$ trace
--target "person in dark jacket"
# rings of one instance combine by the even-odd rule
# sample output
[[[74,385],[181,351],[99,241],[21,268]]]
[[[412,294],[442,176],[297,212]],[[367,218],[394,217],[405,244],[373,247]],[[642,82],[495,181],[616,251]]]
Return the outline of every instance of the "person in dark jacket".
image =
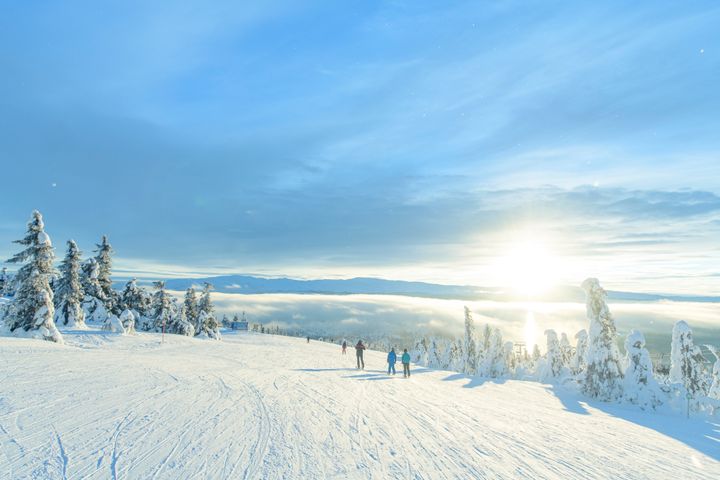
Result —
[[[342,354],[345,355],[346,353],[347,346],[347,342],[344,340],[342,344]]]
[[[362,341],[363,340],[359,340],[357,344],[355,346],[356,351],[357,367],[358,369],[362,368],[364,371],[364,364],[363,353],[366,348]]]
[[[410,377],[410,355],[407,350],[408,349],[404,349],[404,352],[401,358],[401,359],[403,366],[403,371],[405,379]]]
[[[391,374],[391,370],[393,375],[396,374],[395,365],[395,364],[397,360],[397,356],[395,351],[392,347],[391,350],[388,354],[387,358],[388,366],[388,374]]]

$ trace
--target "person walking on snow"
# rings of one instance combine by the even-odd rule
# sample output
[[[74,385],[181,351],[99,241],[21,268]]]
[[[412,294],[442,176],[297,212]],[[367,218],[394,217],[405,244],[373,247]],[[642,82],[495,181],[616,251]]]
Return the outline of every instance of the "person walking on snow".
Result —
[[[408,349],[404,349],[404,352],[401,358],[401,359],[403,366],[403,370],[404,378],[409,378],[410,376],[410,355],[407,350]]]
[[[392,347],[391,350],[388,354],[387,358],[388,366],[388,374],[392,372],[393,376],[395,373],[396,375],[395,364],[397,360],[397,356],[395,351]]]
[[[347,346],[347,342],[344,340],[342,344],[342,355],[346,355]]]
[[[357,364],[357,368],[360,369],[362,364],[362,368],[364,371],[364,365],[363,352],[366,348],[362,341],[363,340],[359,340],[357,344],[355,345],[356,353]]]

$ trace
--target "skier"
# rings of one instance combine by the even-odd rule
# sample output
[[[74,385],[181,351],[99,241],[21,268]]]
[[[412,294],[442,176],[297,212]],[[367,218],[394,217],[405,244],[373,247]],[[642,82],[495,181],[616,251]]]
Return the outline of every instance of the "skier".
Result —
[[[391,370],[393,375],[396,375],[395,364],[397,360],[397,356],[395,351],[393,347],[391,350],[388,354],[387,358],[388,366],[388,374],[391,374]]]
[[[348,343],[344,340],[342,344],[342,354],[345,355],[346,355],[347,344]]]
[[[364,371],[364,365],[363,352],[366,348],[362,341],[363,340],[359,340],[357,344],[355,345],[356,353],[357,364],[357,368],[360,369],[362,368]]]
[[[404,349],[404,352],[401,358],[402,364],[403,364],[403,368],[404,378],[409,378],[410,376],[410,355],[407,350],[408,349]]]
[[[307,343],[311,342],[310,341],[310,337],[308,335],[307,339]]]

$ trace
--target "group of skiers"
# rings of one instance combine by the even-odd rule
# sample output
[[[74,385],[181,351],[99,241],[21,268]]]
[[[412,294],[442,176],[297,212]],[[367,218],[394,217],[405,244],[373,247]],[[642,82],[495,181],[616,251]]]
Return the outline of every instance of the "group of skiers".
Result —
[[[365,366],[364,361],[364,351],[366,347],[360,339],[355,346],[357,364],[357,368],[364,370]],[[395,365],[398,359],[397,354],[392,347],[387,357],[388,369],[388,375],[396,373]],[[407,349],[404,349],[401,359],[401,363],[403,364],[403,372],[404,378],[410,377],[410,355]],[[347,352],[347,341],[344,340],[342,344],[342,353],[344,356]]]

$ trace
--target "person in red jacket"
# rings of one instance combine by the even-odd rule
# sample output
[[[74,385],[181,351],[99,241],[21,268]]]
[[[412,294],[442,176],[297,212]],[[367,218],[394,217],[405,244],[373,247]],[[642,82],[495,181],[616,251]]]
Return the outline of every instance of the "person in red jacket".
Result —
[[[364,364],[363,353],[366,348],[362,341],[363,340],[359,340],[357,344],[355,345],[356,353],[357,364],[357,368],[360,369],[362,368],[364,371]]]

